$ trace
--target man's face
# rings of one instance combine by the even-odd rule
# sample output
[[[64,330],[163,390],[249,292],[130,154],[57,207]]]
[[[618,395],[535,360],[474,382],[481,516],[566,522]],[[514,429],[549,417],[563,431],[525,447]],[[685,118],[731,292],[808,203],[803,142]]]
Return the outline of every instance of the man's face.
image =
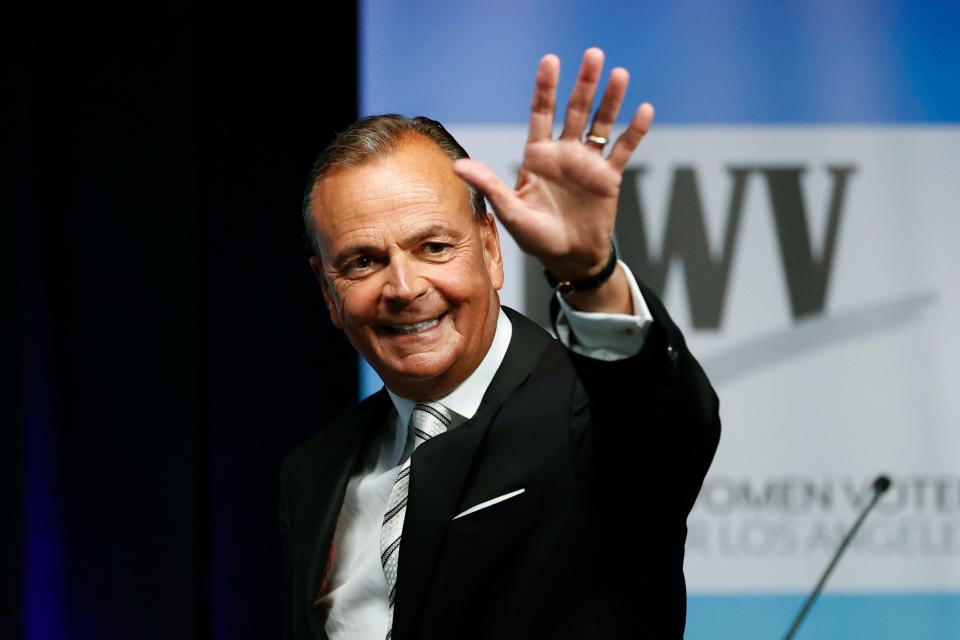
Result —
[[[394,392],[416,401],[439,398],[460,384],[479,364],[492,342],[499,308],[498,292],[504,279],[496,225],[490,214],[482,225],[475,222],[466,186],[452,171],[453,161],[431,142],[415,135],[386,157],[352,168],[334,168],[314,187],[311,211],[322,255],[310,261],[321,284],[331,319]]]

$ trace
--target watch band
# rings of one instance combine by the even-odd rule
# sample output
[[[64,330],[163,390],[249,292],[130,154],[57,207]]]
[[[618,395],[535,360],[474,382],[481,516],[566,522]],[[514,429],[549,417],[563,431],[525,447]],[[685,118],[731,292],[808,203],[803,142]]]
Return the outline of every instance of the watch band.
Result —
[[[615,245],[611,237],[611,253],[608,261],[600,272],[586,279],[575,281],[561,280],[551,273],[546,269],[544,269],[544,274],[549,285],[556,290],[563,294],[579,291],[585,291],[597,288],[605,282],[613,273],[616,267],[618,258]]]

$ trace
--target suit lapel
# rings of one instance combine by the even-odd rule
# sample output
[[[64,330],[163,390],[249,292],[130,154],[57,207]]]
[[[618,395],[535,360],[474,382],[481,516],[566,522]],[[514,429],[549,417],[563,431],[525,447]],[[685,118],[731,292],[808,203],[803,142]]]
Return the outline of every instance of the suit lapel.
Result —
[[[347,485],[355,466],[363,445],[371,433],[384,424],[392,404],[385,389],[381,389],[358,406],[359,415],[349,416],[328,427],[330,433],[324,447],[327,457],[316,461],[318,477],[314,486],[322,489],[322,493],[316,496],[319,514],[314,537],[315,545],[311,554],[307,579],[308,596],[312,604],[321,595],[320,591],[327,574],[331,546]]]
[[[449,524],[456,513],[475,454],[493,420],[504,402],[527,378],[551,341],[549,335],[533,322],[511,309],[504,307],[513,327],[512,337],[504,360],[493,379],[474,418],[458,426],[450,432],[426,442],[417,448],[412,458],[408,505],[406,511],[398,566],[397,597],[394,614],[393,637],[399,639],[410,637]]]

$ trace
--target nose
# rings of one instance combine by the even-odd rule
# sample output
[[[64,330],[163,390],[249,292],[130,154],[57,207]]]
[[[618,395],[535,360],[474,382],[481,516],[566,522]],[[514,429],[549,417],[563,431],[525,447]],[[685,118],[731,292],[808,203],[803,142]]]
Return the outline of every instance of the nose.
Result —
[[[386,278],[383,289],[383,297],[389,301],[401,304],[407,304],[413,301],[427,291],[427,281],[419,274],[416,264],[403,254],[393,257],[385,270]]]

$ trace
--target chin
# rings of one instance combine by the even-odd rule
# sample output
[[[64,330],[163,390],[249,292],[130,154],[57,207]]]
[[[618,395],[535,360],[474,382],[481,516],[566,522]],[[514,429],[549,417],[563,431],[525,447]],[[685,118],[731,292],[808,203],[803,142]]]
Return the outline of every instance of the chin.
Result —
[[[418,381],[422,382],[440,378],[450,370],[453,363],[431,363],[427,364],[404,367],[401,371],[396,372],[396,377],[413,381]]]
[[[385,383],[392,380],[392,387],[403,388],[415,388],[422,389],[431,385],[440,383],[450,371],[456,360],[449,362],[416,363],[412,365],[408,363],[404,366],[396,368],[390,367],[387,371],[387,376],[380,374]]]

